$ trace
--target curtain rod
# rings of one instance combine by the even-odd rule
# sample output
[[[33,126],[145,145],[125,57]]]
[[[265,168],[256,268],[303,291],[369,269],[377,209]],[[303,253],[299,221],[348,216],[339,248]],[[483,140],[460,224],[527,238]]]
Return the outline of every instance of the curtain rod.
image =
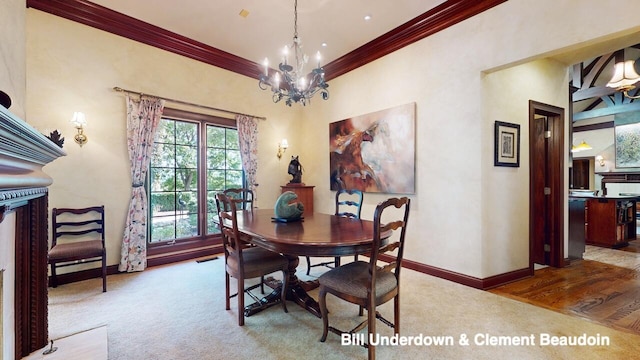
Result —
[[[236,115],[240,115],[249,116],[253,117],[257,119],[266,120],[266,117],[257,116],[221,109],[193,103],[172,99],[144,93],[140,92],[133,91],[121,88],[116,86],[112,89],[119,92],[122,92],[139,95],[140,96],[146,96],[158,98],[171,102],[179,104],[187,105],[226,113]]]

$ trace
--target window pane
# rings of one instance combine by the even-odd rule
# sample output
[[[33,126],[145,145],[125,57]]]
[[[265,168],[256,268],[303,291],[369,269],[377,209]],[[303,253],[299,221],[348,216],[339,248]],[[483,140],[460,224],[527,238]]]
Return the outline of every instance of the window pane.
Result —
[[[175,216],[166,216],[162,217],[152,217],[152,223],[151,242],[156,242],[170,240],[175,239]]]
[[[181,191],[185,190],[187,191],[197,189],[197,169],[177,169],[176,172],[176,190]]]
[[[226,129],[226,148],[229,149],[238,149],[239,147],[239,140],[237,130],[233,129]]]
[[[176,167],[181,168],[197,168],[197,147],[191,146],[187,146],[177,145],[176,148]]]
[[[158,143],[154,147],[151,162],[151,167],[175,167],[175,148],[173,144]]]
[[[193,214],[189,215],[183,215],[179,216],[177,221],[176,228],[176,238],[183,238],[196,236],[198,235],[197,214]]]
[[[170,212],[172,215],[175,210],[175,193],[171,192],[172,193],[151,193],[151,206],[152,216],[161,216],[166,215]]]
[[[193,123],[184,122],[176,121],[175,132],[176,133],[175,138],[175,143],[181,145],[197,145],[197,136],[198,128],[197,124]]]
[[[161,119],[157,130],[156,139],[156,143],[162,143],[175,144],[175,121],[166,119]]]
[[[152,168],[150,172],[151,192],[174,191],[176,186],[175,169],[171,168]]]
[[[207,126],[207,147],[225,148],[225,129],[220,127],[211,126]]]
[[[182,192],[178,193],[177,197],[178,199],[177,203],[177,207],[178,211],[182,214],[187,213],[198,213],[197,192],[193,191],[194,192]]]
[[[242,171],[227,171],[226,178],[226,188],[235,188],[242,187],[243,181],[242,175]]]
[[[225,171],[222,170],[216,171],[209,170],[207,178],[207,190],[223,191],[225,188]]]
[[[224,169],[225,167],[226,151],[223,149],[217,149],[209,148],[207,156],[207,165],[208,169]]]
[[[242,164],[241,160],[240,153],[239,151],[227,151],[227,169],[240,170],[242,169]]]

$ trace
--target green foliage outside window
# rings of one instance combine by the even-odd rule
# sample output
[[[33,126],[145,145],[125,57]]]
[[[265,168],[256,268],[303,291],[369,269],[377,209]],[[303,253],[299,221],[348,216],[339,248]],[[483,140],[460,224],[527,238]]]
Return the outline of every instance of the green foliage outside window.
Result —
[[[151,231],[150,242],[170,241],[178,239],[189,238],[200,235],[201,227],[198,223],[198,215],[202,210],[207,212],[207,225],[205,230],[207,234],[220,233],[213,221],[216,210],[214,194],[227,188],[243,186],[243,175],[239,149],[237,130],[206,124],[206,148],[201,155],[199,151],[199,136],[201,124],[194,122],[162,119],[158,129],[149,174],[149,195],[151,219],[150,224]],[[200,155],[206,158],[206,184],[198,185],[199,162]],[[206,204],[199,204],[199,191],[206,191]]]

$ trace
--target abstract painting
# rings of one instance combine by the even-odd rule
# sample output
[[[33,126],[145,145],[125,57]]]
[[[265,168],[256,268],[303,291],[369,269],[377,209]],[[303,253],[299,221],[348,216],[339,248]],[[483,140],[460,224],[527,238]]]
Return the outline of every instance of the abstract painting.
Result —
[[[615,160],[616,168],[636,168],[640,167],[640,123],[628,123],[620,125],[618,121],[616,121],[615,130]]]
[[[330,172],[330,190],[347,189],[355,189],[367,192],[372,192],[398,194],[415,194],[415,103],[410,103],[392,108],[350,118],[329,124]]]

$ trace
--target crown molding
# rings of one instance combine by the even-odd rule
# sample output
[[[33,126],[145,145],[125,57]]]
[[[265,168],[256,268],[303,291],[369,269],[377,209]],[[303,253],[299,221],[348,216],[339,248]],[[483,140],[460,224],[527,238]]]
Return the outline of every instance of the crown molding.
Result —
[[[99,29],[117,35],[171,52],[246,76],[258,79],[261,73],[261,65],[172,32],[117,12],[85,0],[26,0],[27,7],[39,10]],[[449,27],[502,3],[508,0],[448,0],[429,11],[341,57],[325,65],[326,77],[330,80]]]
[[[509,0],[448,0],[441,4],[398,27],[324,66],[327,80],[337,77],[409,45],[494,7]]]

